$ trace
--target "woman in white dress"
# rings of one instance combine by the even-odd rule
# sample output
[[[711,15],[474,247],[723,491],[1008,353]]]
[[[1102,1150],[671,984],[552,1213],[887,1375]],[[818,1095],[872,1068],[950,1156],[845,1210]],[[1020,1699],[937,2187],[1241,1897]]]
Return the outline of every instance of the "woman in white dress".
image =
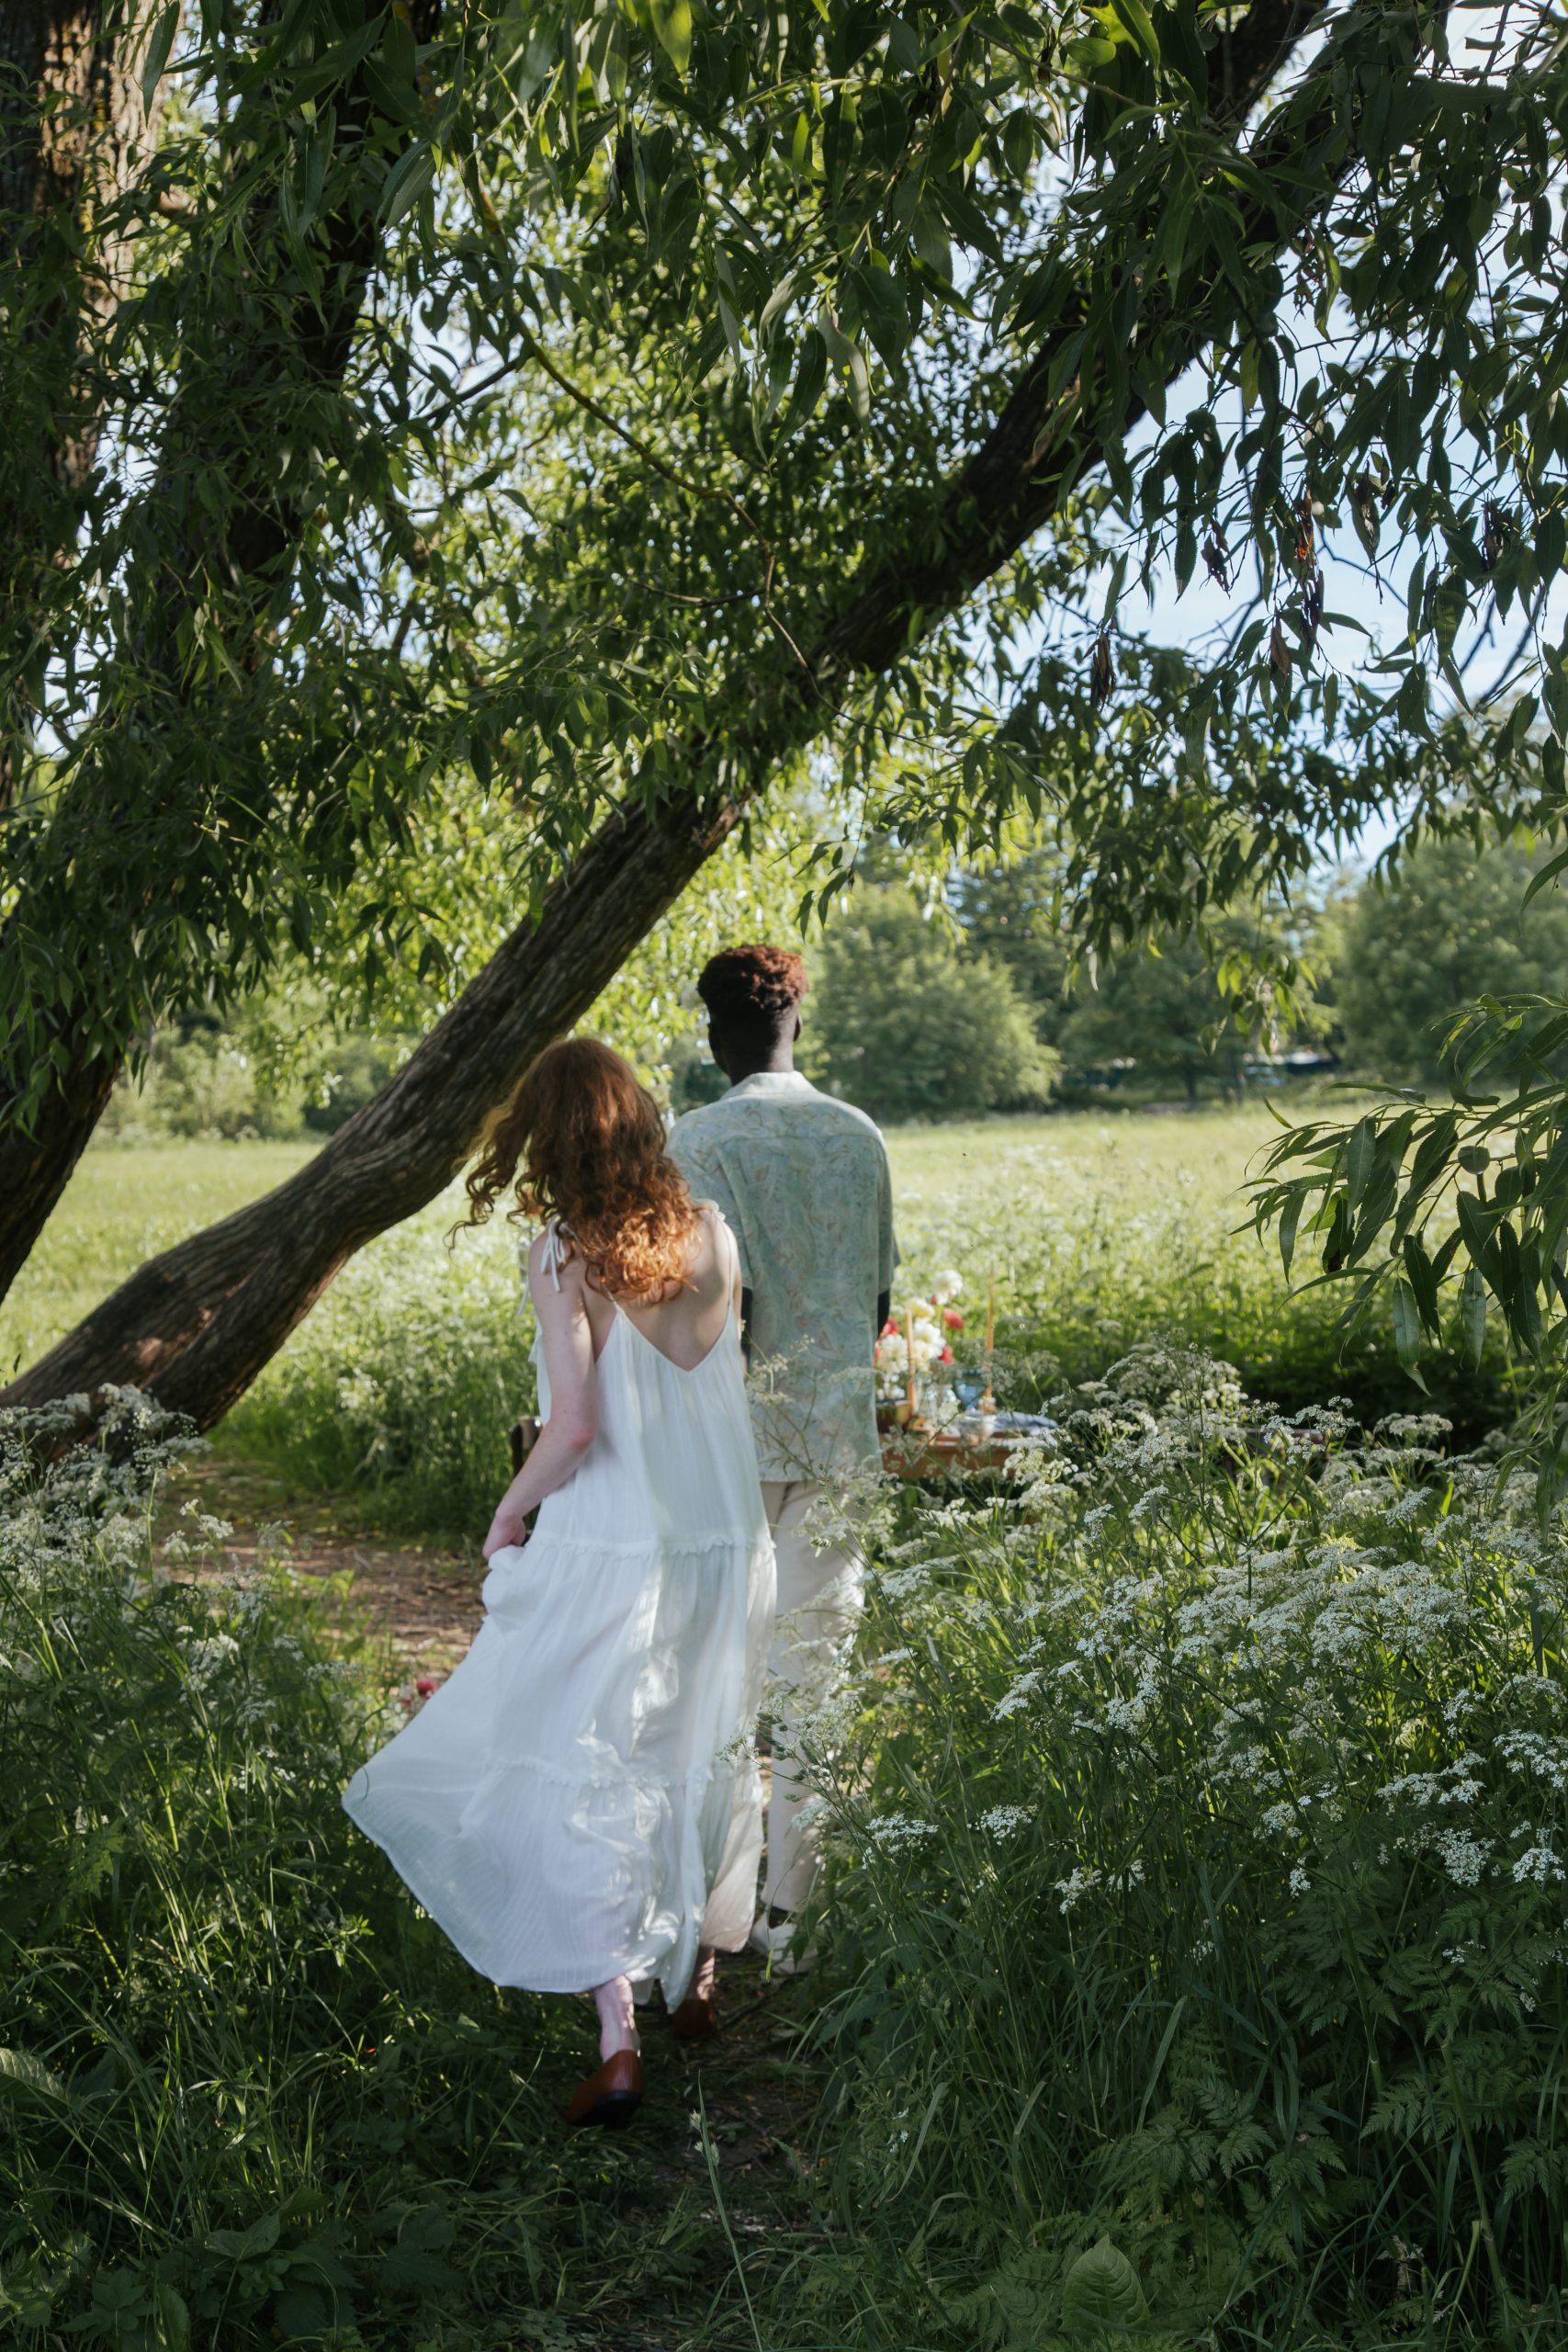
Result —
[[[694,1202],[666,1150],[660,1110],[621,1057],[592,1040],[567,1040],[541,1054],[492,1127],[468,1184],[477,1223],[510,1186],[517,1216],[548,1220],[528,1256],[543,1430],[486,1536],[485,1620],[467,1657],[417,1715],[353,1781],[344,1803],[470,1963],[497,1983],[548,1992],[596,1992],[603,2064],[571,2098],[570,2121],[626,2122],[643,2094],[634,1998],[658,1983],[680,2030],[710,2031],[713,1952],[744,1947],[752,1919],[761,1838],[761,1792],[751,1738],[773,1611],[773,1565],[744,1387],[737,1245],[716,1208]]]

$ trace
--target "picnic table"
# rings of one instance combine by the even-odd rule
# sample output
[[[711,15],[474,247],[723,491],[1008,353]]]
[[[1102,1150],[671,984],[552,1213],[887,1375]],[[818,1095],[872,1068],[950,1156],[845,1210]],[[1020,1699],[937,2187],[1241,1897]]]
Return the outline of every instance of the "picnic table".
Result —
[[[1014,1442],[1004,1437],[975,1438],[940,1430],[909,1430],[897,1428],[880,1432],[883,1466],[887,1476],[908,1481],[928,1481],[1005,1471],[1010,1459]]]

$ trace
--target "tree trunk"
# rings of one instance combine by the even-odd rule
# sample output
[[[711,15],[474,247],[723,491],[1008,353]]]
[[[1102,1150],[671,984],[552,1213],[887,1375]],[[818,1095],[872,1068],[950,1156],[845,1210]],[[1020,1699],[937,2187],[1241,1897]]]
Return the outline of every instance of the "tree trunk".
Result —
[[[982,446],[955,477],[923,547],[885,551],[801,667],[794,663],[720,701],[745,715],[731,740],[722,796],[618,816],[604,828],[547,896],[538,920],[514,931],[409,1063],[300,1172],[278,1190],[152,1261],[4,1393],[0,1404],[30,1404],[129,1380],[208,1429],[237,1400],[350,1254],[436,1195],[468,1158],[485,1119],[540,1048],[576,1020],[719,842],[777,764],[813,741],[852,684],[888,670],[937,620],[961,605],[1039,528],[1104,444],[1089,387],[1068,410],[1050,400],[1050,368],[1072,324],[1059,325],[1032,360]],[[1209,328],[1199,317],[1167,324],[1161,354],[1173,380],[1207,345]],[[1286,4],[1255,13],[1275,29],[1252,69],[1266,82],[1287,25],[1299,32],[1313,12]],[[1119,421],[1125,432],[1144,413],[1134,395]],[[1258,92],[1236,88],[1235,115]],[[1288,220],[1269,221],[1275,243],[1288,233]]]
[[[0,821],[12,805],[31,735],[50,643],[38,616],[47,607],[50,572],[67,556],[79,530],[98,446],[104,399],[84,359],[126,292],[130,250],[121,203],[156,133],[161,96],[144,105],[138,71],[151,0],[130,0],[106,10],[101,0],[0,0],[0,409],[6,417],[6,455],[0,461]],[[36,1231],[51,1208],[78,1153],[52,1154],[45,1144],[14,1157],[6,1170],[18,1229]],[[96,1123],[112,1090],[116,1063],[88,1054],[70,1075],[70,1126]],[[3,1266],[0,1295],[15,1270]]]
[[[0,0],[0,410],[6,417],[6,451],[0,462],[0,677],[17,681],[0,689],[0,814],[13,804],[49,648],[38,640],[39,590],[76,536],[95,461],[102,416],[102,397],[82,364],[89,343],[123,299],[130,254],[125,222],[118,208],[155,134],[161,98],[148,114],[137,70],[152,0],[129,0],[106,11],[101,0]]]
[[[179,518],[150,560],[153,575],[145,603],[152,620],[141,646],[141,729],[156,728],[159,707],[184,713],[190,695],[183,633],[224,583],[228,659],[241,674],[270,659],[269,607],[314,512],[308,489],[297,494],[255,415],[276,419],[278,382],[298,384],[302,400],[342,389],[370,274],[379,253],[378,186],[366,179],[322,225],[314,286],[282,276],[275,300],[253,300],[226,321],[212,376],[175,388],[150,504]],[[87,981],[62,982],[56,969],[42,1004],[14,1007],[0,1069],[0,1298],[10,1287],[100,1118],[120,1065],[110,1016],[91,993],[103,970],[89,961]],[[122,749],[112,738],[67,788],[68,806],[53,819],[62,842],[57,875],[26,879],[22,914],[35,937],[79,931],[95,918],[129,933],[139,929],[145,898],[164,878],[158,867],[109,906],[97,902],[94,878],[117,876],[126,819],[134,826],[145,786],[145,765],[119,779],[114,770]],[[339,103],[340,142],[350,154],[364,142],[372,110],[366,85],[354,83]],[[439,17],[439,0],[416,0],[412,21],[416,41],[429,40]],[[280,231],[265,206],[257,208],[253,250],[277,250]],[[21,1113],[43,1053],[53,1062],[48,1083]]]
[[[239,1396],[352,1253],[437,1195],[465,1161],[484,1121],[542,1045],[579,1020],[649,928],[731,829],[740,811],[733,801],[705,812],[629,813],[608,823],[549,894],[539,922],[518,927],[395,1077],[333,1136],[310,1163],[274,1192],[147,1263],[0,1398],[6,1404],[37,1403],[110,1382],[133,1382],[208,1428]]]

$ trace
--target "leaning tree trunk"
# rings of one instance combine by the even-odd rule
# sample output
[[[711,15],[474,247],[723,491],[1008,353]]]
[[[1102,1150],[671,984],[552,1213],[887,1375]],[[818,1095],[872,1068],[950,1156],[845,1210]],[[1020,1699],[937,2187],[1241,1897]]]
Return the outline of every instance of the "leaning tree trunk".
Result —
[[[351,1254],[385,1227],[411,1215],[442,1190],[463,1163],[487,1114],[510,1089],[539,1045],[571,1025],[594,1000],[646,931],[735,824],[739,804],[728,801],[705,813],[626,814],[607,824],[548,895],[540,920],[516,929],[395,1077],[330,1139],[311,1163],[275,1191],[146,1264],[3,1396],[6,1403],[33,1403],[110,1382],[136,1383],[207,1428],[239,1396]]]
[[[89,363],[92,346],[112,318],[130,280],[130,240],[124,202],[157,135],[162,93],[143,98],[140,62],[153,0],[0,0],[0,409],[6,416],[5,455],[0,460],[0,821],[12,805],[31,737],[50,644],[45,613],[54,572],[76,540],[89,492],[105,412],[101,377]],[[31,1158],[9,1170],[21,1227],[38,1227],[59,1195],[55,1171]],[[117,1064],[88,1054],[72,1075],[75,1116],[97,1121],[112,1090]]]
[[[352,1253],[437,1195],[471,1153],[484,1121],[538,1050],[580,1016],[733,825],[773,768],[811,742],[854,684],[891,668],[938,620],[962,605],[1048,520],[1066,491],[1103,450],[1108,430],[1099,386],[1080,383],[1066,401],[1050,382],[1057,350],[1079,324],[1070,298],[983,443],[954,478],[919,548],[885,549],[801,667],[793,664],[720,702],[746,714],[731,740],[726,783],[709,795],[613,818],[547,894],[539,916],[514,932],[404,1068],[287,1184],[152,1261],[0,1396],[2,1405],[33,1404],[127,1380],[209,1428],[243,1393]],[[1173,380],[1206,345],[1214,322],[1195,316],[1158,322],[1160,368]],[[1272,31],[1253,51],[1258,88],[1275,68],[1287,28],[1301,28],[1312,12],[1288,5],[1253,14]],[[1285,198],[1266,230],[1278,245],[1296,225]],[[1114,420],[1124,435],[1145,412],[1134,394]],[[1234,103],[1238,117],[1255,94],[1238,80]]]
[[[148,511],[178,517],[143,570],[148,624],[140,645],[140,724],[156,726],[159,707],[183,721],[191,695],[187,631],[198,617],[210,626],[215,582],[222,582],[227,658],[235,674],[254,673],[272,658],[270,608],[315,511],[309,473],[281,465],[265,424],[278,417],[277,385],[296,387],[300,402],[330,401],[342,391],[371,272],[381,250],[378,182],[360,173],[323,223],[315,247],[316,282],[282,270],[273,299],[246,301],[225,320],[209,376],[175,387]],[[53,972],[41,1005],[13,1006],[0,1064],[0,1297],[5,1296],[100,1119],[121,1065],[112,1023],[93,1001],[91,978],[62,989]],[[66,844],[57,862],[61,930],[84,923],[84,870],[116,871],[118,844],[139,818],[144,775],[135,773],[123,789],[112,770],[122,749],[111,739],[67,788],[67,807],[51,820]],[[339,144],[352,156],[366,147],[374,119],[369,86],[362,74],[351,82],[338,107]],[[265,202],[254,208],[252,253],[286,257],[277,221]],[[49,931],[49,878],[27,885],[28,926]],[[411,17],[416,41],[429,40],[440,16],[439,0],[417,0]],[[143,910],[134,885],[109,919],[128,931],[138,928]],[[34,1092],[30,1081],[44,1053],[51,1064],[46,1086]],[[159,888],[160,871],[143,882],[144,894]],[[362,0],[367,16],[379,14],[379,0]],[[246,146],[243,119],[235,141],[242,156]]]
[[[1053,394],[1049,379],[1061,346],[1082,327],[1081,312],[1068,286],[1039,353],[978,452],[958,474],[932,531],[914,548],[878,569],[828,636],[811,667],[825,707],[843,679],[884,671],[925,630],[1005,561],[1051,512],[1063,488],[1100,447],[1097,435],[1079,426],[1066,464],[1059,454],[1092,405],[1093,386]],[[50,1045],[55,1066],[48,1093],[23,1126],[14,1116],[0,1131],[0,1298],[15,1279],[100,1117],[118,1069],[118,1057],[88,1021],[55,1020]],[[1217,126],[1237,128],[1319,10],[1319,0],[1258,0],[1222,44],[1220,86],[1212,109]],[[820,719],[796,677],[778,697],[783,722],[751,782],[760,784],[767,759],[786,754],[820,729]],[[1170,372],[1178,372],[1206,338],[1201,321],[1178,336]],[[329,323],[313,319],[308,330],[334,362],[347,343]],[[1261,221],[1259,232],[1279,244],[1295,227],[1287,198],[1278,219]],[[236,377],[236,413],[243,413],[244,377],[256,356],[241,348]],[[647,922],[651,925],[668,902],[650,875]],[[363,237],[366,222],[357,218],[333,231]],[[1142,412],[1136,404],[1118,422],[1124,430]],[[0,1068],[0,1118],[4,1117],[6,1086]],[[678,812],[672,820],[679,829],[691,821]]]

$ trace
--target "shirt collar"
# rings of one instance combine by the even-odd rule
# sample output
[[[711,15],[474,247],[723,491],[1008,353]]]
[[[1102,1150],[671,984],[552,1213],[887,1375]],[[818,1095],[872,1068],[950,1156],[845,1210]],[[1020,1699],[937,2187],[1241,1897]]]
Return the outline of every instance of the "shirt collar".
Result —
[[[731,1087],[726,1099],[732,1099],[744,1095],[771,1095],[809,1092],[815,1094],[818,1091],[803,1074],[796,1070],[784,1072],[757,1072]]]

